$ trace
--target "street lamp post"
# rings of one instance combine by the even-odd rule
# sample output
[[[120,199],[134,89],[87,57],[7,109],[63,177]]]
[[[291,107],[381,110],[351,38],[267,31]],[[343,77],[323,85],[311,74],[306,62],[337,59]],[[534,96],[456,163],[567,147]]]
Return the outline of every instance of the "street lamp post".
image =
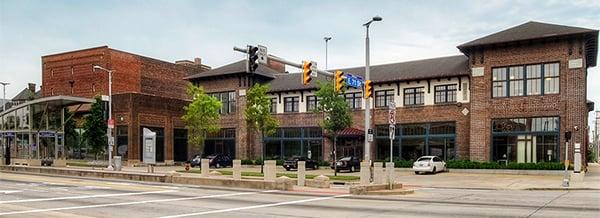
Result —
[[[365,122],[365,129],[364,152],[364,161],[371,162],[370,153],[370,143],[368,139],[368,132],[370,128],[370,99],[365,97],[365,114],[364,118]],[[366,27],[366,37],[365,41],[366,45],[365,55],[366,53],[365,62],[365,81],[370,79],[370,51],[369,30],[370,24],[375,21],[382,21],[382,17],[376,16],[366,23],[362,25]],[[365,90],[363,90],[363,95],[365,95]]]
[[[97,69],[102,70],[108,73],[108,102],[109,100],[108,106],[109,116],[108,120],[111,121],[112,119],[112,73],[115,71],[107,69],[97,65],[94,65],[93,68],[95,70]],[[112,144],[111,146],[112,128],[108,125],[107,131],[108,161],[108,170],[113,170],[112,163]]]
[[[332,39],[332,37],[324,37],[325,42],[326,46],[325,61],[325,70],[328,70],[328,41]]]

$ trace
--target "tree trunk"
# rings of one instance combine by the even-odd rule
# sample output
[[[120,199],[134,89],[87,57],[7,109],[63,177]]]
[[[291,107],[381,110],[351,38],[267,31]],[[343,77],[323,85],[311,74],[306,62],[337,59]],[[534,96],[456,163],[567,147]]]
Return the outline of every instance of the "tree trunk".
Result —
[[[265,173],[264,172],[264,160],[265,162],[264,157],[265,152],[264,149],[265,151],[264,140],[265,142],[264,137],[265,139],[264,135],[264,132],[265,131],[261,130],[261,161],[262,159],[261,168],[261,174]]]
[[[337,134],[334,134],[333,154],[334,160],[333,162],[334,166],[334,176],[337,176],[337,150],[336,152],[337,146]]]

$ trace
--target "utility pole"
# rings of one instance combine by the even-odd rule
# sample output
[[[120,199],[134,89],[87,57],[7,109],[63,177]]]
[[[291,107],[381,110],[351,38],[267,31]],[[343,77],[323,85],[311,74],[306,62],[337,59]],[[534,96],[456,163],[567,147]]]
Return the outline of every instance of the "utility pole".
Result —
[[[364,90],[362,95],[365,95],[365,114],[364,118],[365,122],[364,128],[365,128],[364,151],[364,160],[370,164],[371,160],[370,153],[370,143],[368,135],[369,135],[370,123],[370,98],[366,97]],[[371,19],[371,20],[362,25],[366,27],[365,50],[365,81],[370,80],[370,51],[369,30],[370,24],[375,21],[382,21],[382,17],[376,16]]]
[[[325,59],[325,70],[328,70],[328,41],[332,39],[332,37],[324,37],[325,42],[326,46]]]
[[[108,109],[109,116],[108,121],[109,119],[108,123],[114,125],[114,121],[112,119],[112,75],[114,71],[115,70],[110,70],[97,65],[93,65],[93,70],[98,69],[104,71],[108,73]],[[107,169],[109,170],[113,170],[112,161],[112,146],[114,143],[114,139],[112,135],[112,129],[111,125],[108,125],[107,131],[108,151],[107,149],[108,155],[108,165]]]
[[[6,101],[6,88],[4,88],[8,85],[10,85],[10,83],[6,82],[0,82],[0,85],[4,86],[3,87],[3,94],[2,109],[3,113],[6,109],[5,107],[7,102]]]

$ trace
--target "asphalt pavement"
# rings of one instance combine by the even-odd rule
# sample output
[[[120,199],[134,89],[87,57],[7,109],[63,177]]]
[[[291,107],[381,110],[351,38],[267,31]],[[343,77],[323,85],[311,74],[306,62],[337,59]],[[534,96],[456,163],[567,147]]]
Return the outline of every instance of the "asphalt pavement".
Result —
[[[426,188],[418,188],[413,195],[368,197],[343,194],[320,194],[301,192],[288,192],[269,190],[247,190],[127,181],[4,173],[0,173],[0,217],[193,217],[400,217],[480,217],[499,216],[522,217],[596,217],[600,212],[600,191],[544,191]]]

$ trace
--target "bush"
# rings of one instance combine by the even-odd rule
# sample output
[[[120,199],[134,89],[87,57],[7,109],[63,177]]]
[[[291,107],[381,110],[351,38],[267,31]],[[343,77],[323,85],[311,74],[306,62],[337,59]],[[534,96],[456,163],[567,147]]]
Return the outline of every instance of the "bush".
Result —
[[[261,158],[257,158],[254,162],[255,165],[262,165],[263,164],[263,160]]]
[[[241,160],[241,164],[244,165],[254,165],[254,161],[249,159],[243,159],[245,160]]]
[[[318,161],[318,165],[321,166],[325,166],[329,167],[330,166],[330,162],[326,161]]]
[[[281,166],[279,165],[283,165],[284,161],[285,160],[277,159],[276,161],[276,165]]]
[[[395,160],[394,163],[394,167],[397,168],[411,168],[413,165],[414,161],[412,160]]]
[[[559,162],[549,162],[527,163],[518,163],[512,162],[505,165],[504,164],[500,164],[496,162],[481,162],[466,160],[450,160],[446,162],[447,164],[447,168],[456,169],[503,169],[526,170],[560,170],[564,169],[564,165]]]

